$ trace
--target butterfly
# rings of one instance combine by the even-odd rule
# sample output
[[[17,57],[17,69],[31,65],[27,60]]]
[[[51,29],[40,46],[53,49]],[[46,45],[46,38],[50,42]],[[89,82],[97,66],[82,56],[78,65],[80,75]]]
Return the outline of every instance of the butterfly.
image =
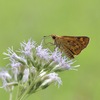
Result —
[[[86,48],[89,42],[89,37],[85,36],[59,36],[52,34],[54,35],[50,35],[52,38],[54,42],[54,46],[55,44],[57,48],[58,47],[61,51],[65,53],[67,57],[68,56],[70,59],[74,58],[74,56],[79,54],[84,48]]]

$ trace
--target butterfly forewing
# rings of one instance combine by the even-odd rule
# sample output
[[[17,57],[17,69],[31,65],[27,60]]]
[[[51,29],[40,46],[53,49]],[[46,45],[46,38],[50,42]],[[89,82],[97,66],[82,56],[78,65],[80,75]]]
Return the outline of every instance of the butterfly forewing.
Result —
[[[87,45],[89,41],[89,38],[84,36],[80,37],[75,37],[67,36],[63,36],[61,37],[62,45],[63,46],[65,47],[63,48],[68,48],[74,55],[78,55]]]

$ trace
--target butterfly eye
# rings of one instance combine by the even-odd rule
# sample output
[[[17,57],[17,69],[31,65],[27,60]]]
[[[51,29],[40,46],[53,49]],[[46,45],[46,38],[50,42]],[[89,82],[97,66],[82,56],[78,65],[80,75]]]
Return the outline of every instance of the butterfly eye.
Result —
[[[51,37],[54,39],[57,37],[53,36]]]

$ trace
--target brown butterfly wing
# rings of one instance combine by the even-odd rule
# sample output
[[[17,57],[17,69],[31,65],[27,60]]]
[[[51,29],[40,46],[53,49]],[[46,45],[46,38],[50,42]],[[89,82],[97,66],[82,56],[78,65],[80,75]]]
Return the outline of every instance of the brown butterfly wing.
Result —
[[[61,47],[66,54],[70,56],[70,58],[74,58],[74,55],[78,55],[88,44],[89,42],[89,38],[85,36],[76,37],[70,36],[63,36],[61,37],[60,38],[61,42],[62,40],[62,46]]]

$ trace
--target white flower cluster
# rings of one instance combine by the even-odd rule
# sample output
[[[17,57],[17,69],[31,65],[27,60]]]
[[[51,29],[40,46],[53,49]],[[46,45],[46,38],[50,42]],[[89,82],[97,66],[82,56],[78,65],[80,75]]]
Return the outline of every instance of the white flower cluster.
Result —
[[[17,96],[17,100],[21,100],[28,94],[34,93],[35,92],[40,89],[44,89],[48,87],[50,84],[55,83],[59,86],[62,84],[61,78],[58,76],[57,72],[60,71],[75,69],[75,68],[79,66],[72,66],[73,62],[73,61],[68,59],[66,56],[62,56],[62,55],[61,51],[60,53],[57,47],[54,52],[53,52],[48,49],[43,48],[42,43],[38,46],[39,45],[36,45],[35,41],[34,41],[30,39],[28,42],[23,42],[21,43],[21,47],[18,51],[14,52],[13,48],[8,48],[7,53],[5,53],[3,54],[7,56],[7,58],[5,58],[10,60],[10,63],[8,64],[10,68],[9,68],[6,70],[2,69],[0,72],[0,79],[1,79],[3,84],[1,88],[3,88],[10,92],[12,92],[14,87],[17,86],[18,86],[19,90]]]

